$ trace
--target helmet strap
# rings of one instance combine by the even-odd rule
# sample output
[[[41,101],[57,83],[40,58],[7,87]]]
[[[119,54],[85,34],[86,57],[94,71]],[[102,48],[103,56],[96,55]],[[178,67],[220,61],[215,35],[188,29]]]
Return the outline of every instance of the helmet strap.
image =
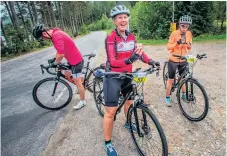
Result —
[[[47,32],[49,31],[44,30],[47,34],[49,37],[50,38],[43,36],[42,35],[43,38],[50,39],[52,40],[52,36]]]

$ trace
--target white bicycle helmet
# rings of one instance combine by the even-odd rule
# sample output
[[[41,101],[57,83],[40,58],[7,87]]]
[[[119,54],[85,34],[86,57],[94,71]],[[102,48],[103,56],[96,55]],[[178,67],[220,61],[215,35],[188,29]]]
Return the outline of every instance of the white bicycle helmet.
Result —
[[[129,9],[128,9],[123,5],[118,5],[114,7],[111,11],[110,16],[113,18],[117,16],[115,15],[122,14],[128,14],[126,15],[130,16],[130,12]]]
[[[190,17],[191,16],[185,15],[180,17],[179,24],[187,24],[191,25],[192,23],[192,18]]]

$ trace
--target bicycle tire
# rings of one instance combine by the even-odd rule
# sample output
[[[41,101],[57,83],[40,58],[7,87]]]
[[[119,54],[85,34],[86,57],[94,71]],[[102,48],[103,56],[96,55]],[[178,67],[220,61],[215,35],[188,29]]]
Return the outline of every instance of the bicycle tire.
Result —
[[[196,79],[190,78],[188,79],[187,79],[182,82],[181,83],[178,88],[177,95],[178,103],[181,110],[183,114],[188,120],[197,122],[203,120],[207,115],[208,114],[209,102],[207,94],[204,88]],[[201,91],[202,92],[205,103],[204,111],[200,116],[196,118],[192,117],[186,112],[182,106],[182,104],[181,99],[182,101],[180,94],[181,88],[182,88],[184,83],[188,82],[186,83],[190,82],[194,84],[194,85],[198,86],[198,87]]]
[[[164,132],[158,120],[149,108],[144,104],[139,104],[141,105],[137,105],[135,109],[141,109],[141,111],[147,114],[146,118],[149,117],[150,117],[153,122],[155,126],[158,131],[161,140],[162,146],[162,156],[168,156],[168,146]],[[134,109],[132,105],[131,105],[128,111],[127,118],[128,124],[129,122],[130,130],[130,134],[138,152],[141,156],[145,156],[144,152],[138,144],[136,140],[135,134],[136,135],[138,135],[138,133],[134,132],[132,128],[132,113],[134,112],[133,109]],[[154,154],[157,155],[157,154],[158,153]]]
[[[40,87],[40,86],[49,81],[53,81],[53,84],[55,84],[55,77],[49,77],[51,78],[46,78],[40,81],[34,86],[32,94],[33,98],[36,103],[36,104],[45,109],[52,110],[57,110],[61,109],[65,107],[71,102],[72,98],[73,95],[72,90],[69,84],[65,81],[61,79],[59,79],[59,82],[63,84],[63,87],[64,85],[67,89],[69,93],[69,95],[66,101],[67,102],[65,102],[59,106],[55,107],[51,107],[47,106],[41,102],[37,94],[37,92]]]
[[[104,109],[105,104],[104,102],[103,104],[104,99],[103,98],[105,97],[102,97],[103,92],[103,88],[98,91],[97,88],[98,84],[102,81],[104,80],[101,78],[95,78],[93,82],[93,96],[96,106],[97,109],[101,117],[104,117],[104,110],[103,111],[101,107],[103,107]]]

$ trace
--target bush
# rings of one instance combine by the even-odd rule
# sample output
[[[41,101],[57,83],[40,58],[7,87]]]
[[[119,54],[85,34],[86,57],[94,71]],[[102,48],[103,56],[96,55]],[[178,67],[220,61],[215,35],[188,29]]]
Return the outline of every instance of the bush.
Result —
[[[106,15],[103,15],[101,19],[98,21],[94,23],[89,24],[87,27],[88,30],[91,31],[95,31],[107,29],[112,29],[114,28],[114,24],[112,23],[112,19],[108,19]]]
[[[79,33],[80,34],[86,34],[90,31],[88,31],[88,27],[85,25],[84,25],[80,28]]]

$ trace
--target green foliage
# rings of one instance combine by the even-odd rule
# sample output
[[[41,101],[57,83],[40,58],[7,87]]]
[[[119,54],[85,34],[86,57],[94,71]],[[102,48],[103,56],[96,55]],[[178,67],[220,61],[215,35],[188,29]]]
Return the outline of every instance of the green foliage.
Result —
[[[114,27],[114,23],[113,25],[112,19],[109,18],[109,20],[106,15],[103,15],[101,19],[101,20],[98,21],[94,23],[89,24],[87,27],[88,30],[90,31],[94,31],[108,29],[113,29]]]
[[[32,40],[29,39],[27,35],[29,33],[30,37],[32,38],[31,34],[21,27],[13,27],[13,26],[9,24],[5,26],[5,31],[7,32],[6,34],[9,41],[7,44],[9,44],[4,46],[3,46],[1,50],[1,54],[3,57],[9,55],[16,55],[19,53],[23,53],[28,52],[35,48],[38,48],[46,46],[50,46],[52,43],[45,41],[43,45],[36,41]]]
[[[135,6],[131,9],[130,30],[138,35],[141,39],[167,39],[170,34],[170,25],[172,21],[172,2],[137,2]],[[178,24],[179,18],[183,15],[189,15],[192,17],[193,23],[190,29],[192,30],[193,36],[198,36],[206,33],[210,34],[214,34],[223,33],[225,30],[226,2],[214,2],[206,1],[208,2],[196,1],[175,1],[174,21]],[[214,27],[214,19],[219,20],[219,25],[222,31],[216,27]]]
[[[9,55],[15,55],[33,50],[39,48],[51,45],[53,43],[45,41],[43,45],[33,39],[31,32],[35,22],[35,17],[41,22],[46,24],[51,21],[52,25],[63,28],[72,37],[82,34],[86,34],[90,31],[104,30],[110,33],[115,27],[110,16],[109,18],[110,11],[115,5],[122,4],[128,7],[131,13],[130,22],[129,26],[131,31],[138,36],[138,40],[146,44],[150,43],[153,44],[159,44],[164,43],[167,41],[170,34],[170,25],[172,21],[172,9],[173,1],[142,1],[138,2],[134,1],[102,1],[54,2],[49,3],[45,2],[17,2],[20,4],[14,6],[16,14],[13,16],[16,16],[18,20],[17,24],[11,22],[8,12],[3,2],[1,13],[2,24],[1,28],[3,41],[4,43],[1,48],[1,54],[3,57]],[[226,39],[226,35],[220,35],[222,34],[226,34],[226,1],[175,1],[174,22],[178,23],[180,16],[188,14],[188,15],[192,16],[193,22],[191,29],[194,37],[193,41],[218,40]],[[52,15],[53,12],[55,16],[48,15],[46,8],[49,8],[48,4],[53,4],[49,11]],[[19,14],[21,9],[24,18]],[[35,15],[35,8],[38,13],[39,14]],[[27,11],[29,10],[28,6],[30,6],[30,13]],[[74,16],[76,20],[73,23]],[[31,4],[36,6],[33,8]]]
[[[140,38],[147,39],[151,38],[156,39],[167,38],[169,35],[169,29],[171,21],[171,3],[169,2],[137,2],[135,6],[132,10],[131,12],[130,27],[131,31],[137,33]]]
[[[87,34],[89,31],[87,26],[85,25],[83,25],[80,29],[79,34]]]

